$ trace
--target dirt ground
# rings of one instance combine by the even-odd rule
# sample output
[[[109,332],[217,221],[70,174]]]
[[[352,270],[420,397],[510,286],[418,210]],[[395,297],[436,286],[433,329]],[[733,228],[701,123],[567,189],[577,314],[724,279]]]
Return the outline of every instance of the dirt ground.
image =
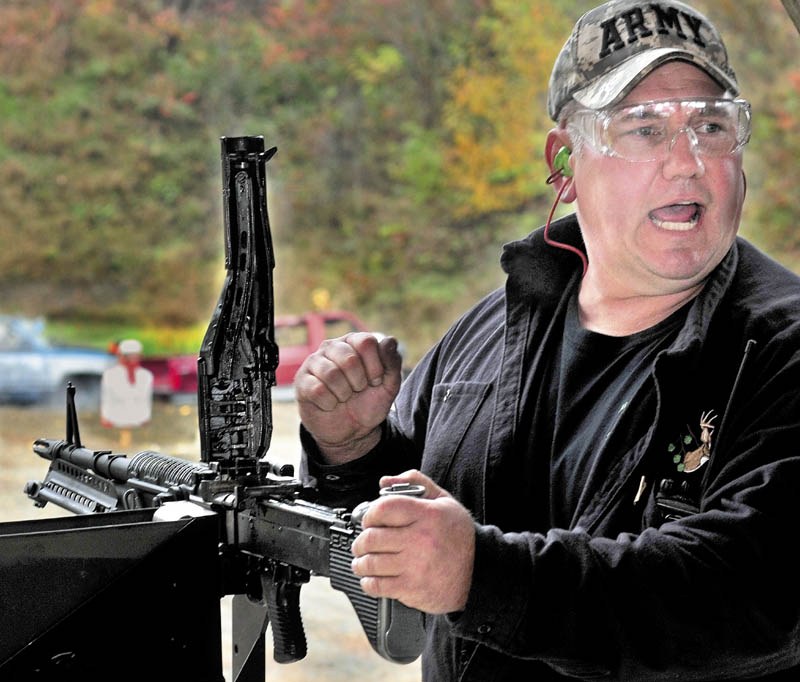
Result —
[[[301,590],[301,608],[308,644],[308,656],[297,664],[281,665],[273,662],[268,652],[266,680],[272,682],[320,681],[325,682],[412,682],[420,679],[419,661],[402,667],[385,661],[373,652],[346,597],[331,588],[326,578],[316,577]],[[32,443],[37,437],[65,438],[65,420],[63,411],[56,409],[23,408],[0,405],[0,522],[69,515],[64,511],[50,505],[38,510],[22,491],[27,480],[43,480],[49,464],[32,453]],[[80,414],[80,436],[84,446],[93,449],[109,449],[131,455],[142,450],[153,450],[192,460],[200,459],[196,408],[192,405],[180,405],[156,402],[151,423],[133,432],[131,446],[122,451],[119,446],[119,432],[101,427],[96,412]],[[299,457],[298,422],[295,403],[285,399],[273,405],[274,434],[270,453],[270,461],[296,465]],[[231,681],[230,597],[221,600],[223,629],[222,642],[225,680]],[[268,632],[268,651],[271,640]]]

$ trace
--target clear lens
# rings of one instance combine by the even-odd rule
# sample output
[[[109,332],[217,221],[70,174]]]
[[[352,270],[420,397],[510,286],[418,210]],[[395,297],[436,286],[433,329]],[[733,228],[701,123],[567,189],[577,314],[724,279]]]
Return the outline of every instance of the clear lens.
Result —
[[[697,99],[653,101],[601,111],[581,110],[575,113],[575,120],[594,147],[602,153],[633,161],[652,161],[666,159],[682,133],[686,133],[696,152],[707,157],[721,157],[732,153],[748,142],[750,135],[750,106],[746,100]]]

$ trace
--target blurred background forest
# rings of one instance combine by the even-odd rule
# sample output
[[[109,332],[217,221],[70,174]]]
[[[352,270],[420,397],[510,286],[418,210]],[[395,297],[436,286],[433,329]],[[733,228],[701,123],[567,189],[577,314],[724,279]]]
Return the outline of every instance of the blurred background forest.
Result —
[[[501,244],[542,224],[552,201],[541,150],[549,127],[545,103],[550,68],[576,17],[597,3],[590,0],[2,0],[0,18],[0,312],[45,316],[53,324],[105,345],[121,329],[157,330],[158,351],[196,351],[224,278],[219,143],[221,135],[262,135],[280,150],[269,166],[269,207],[277,254],[276,279],[277,313],[299,313],[311,307],[311,291],[330,291],[331,305],[356,311],[375,328],[402,337],[413,361],[469,303],[503,281],[497,262]],[[800,38],[779,0],[695,0],[692,4],[710,16],[723,31],[744,95],[754,103],[754,132],[746,160],[749,191],[742,232],[792,269],[800,269],[800,202],[796,201],[800,147]]]

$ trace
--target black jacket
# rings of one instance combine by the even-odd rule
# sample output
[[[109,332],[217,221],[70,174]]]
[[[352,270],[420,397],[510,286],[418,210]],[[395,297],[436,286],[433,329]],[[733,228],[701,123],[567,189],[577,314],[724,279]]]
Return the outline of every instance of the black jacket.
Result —
[[[578,285],[577,258],[544,245],[541,229],[523,240],[506,246],[502,261],[508,277],[505,289],[494,292],[467,313],[428,354],[404,384],[379,446],[359,461],[343,466],[323,466],[311,455],[306,462],[308,476],[318,484],[323,499],[352,502],[374,497],[377,475],[418,467],[461,501],[476,517],[476,552],[471,591],[464,613],[428,618],[429,640],[422,664],[425,681],[551,680],[580,679],[657,680],[797,679],[800,662],[800,569],[795,547],[800,523],[800,279],[739,238],[691,305],[686,321],[675,342],[653,364],[648,395],[608,429],[632,429],[631,447],[592,471],[570,527],[535,533],[514,527],[515,510],[523,503],[506,486],[515,459],[526,455],[512,447],[523,383],[525,342],[537,344],[567,288]],[[710,410],[717,412],[709,462],[693,473],[680,472],[682,455],[699,444],[698,416]],[[577,221],[571,215],[550,227],[555,239],[579,244]]]

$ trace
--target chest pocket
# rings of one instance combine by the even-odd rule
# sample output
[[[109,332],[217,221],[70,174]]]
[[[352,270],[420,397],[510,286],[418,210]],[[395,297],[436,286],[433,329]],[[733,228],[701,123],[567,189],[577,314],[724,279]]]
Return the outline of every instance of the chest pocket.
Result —
[[[457,451],[465,457],[470,465],[477,465],[479,460],[481,468],[488,435],[488,415],[482,416],[486,421],[486,428],[474,429],[479,437],[469,439],[469,444],[465,443],[465,435],[475,421],[481,406],[490,392],[492,384],[480,382],[457,382],[434,385],[421,470],[440,484],[445,484],[451,476],[451,470]]]
[[[651,493],[644,511],[642,528],[657,527],[666,522],[675,521],[698,513],[703,492],[703,481],[707,468],[713,441],[713,428],[715,419],[713,411],[702,412],[698,411],[700,415],[699,426],[693,428],[690,419],[684,427],[676,430],[670,438],[658,443],[651,454],[656,458],[652,476],[654,483]]]

